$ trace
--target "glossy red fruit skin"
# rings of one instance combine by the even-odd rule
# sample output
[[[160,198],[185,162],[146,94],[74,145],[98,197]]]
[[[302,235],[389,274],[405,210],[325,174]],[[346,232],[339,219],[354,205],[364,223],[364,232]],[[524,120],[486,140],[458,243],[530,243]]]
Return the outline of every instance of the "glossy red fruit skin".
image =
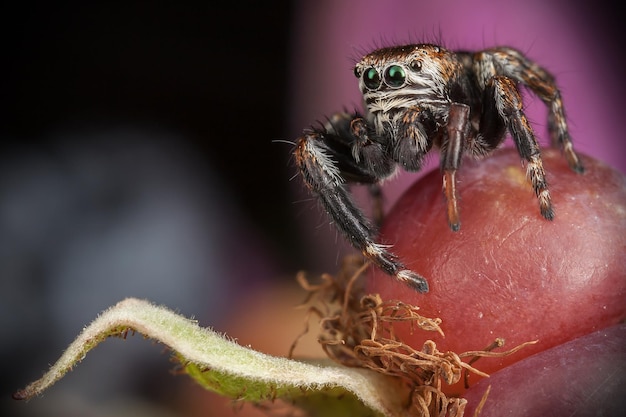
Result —
[[[558,151],[547,149],[542,154],[556,215],[552,222],[540,216],[537,200],[528,182],[518,154],[514,149],[504,149],[482,160],[465,160],[457,175],[461,224],[459,232],[452,232],[447,224],[440,172],[431,172],[417,182],[400,198],[386,217],[380,235],[381,242],[392,245],[392,250],[410,268],[426,277],[430,286],[430,293],[419,294],[372,267],[367,291],[380,294],[385,299],[397,299],[419,306],[424,316],[441,318],[445,339],[433,333],[430,337],[442,351],[450,350],[458,353],[486,348],[497,336],[506,339],[505,349],[536,339],[538,343],[508,357],[495,359],[481,359],[475,365],[484,372],[491,373],[523,358],[575,338],[617,323],[626,317],[626,179],[621,173],[590,157],[582,157],[586,170],[583,175],[572,172]],[[419,348],[425,342],[423,333],[411,335],[407,328],[398,328],[402,341]]]
[[[493,374],[489,378],[481,380],[463,395],[468,402],[464,415],[472,416],[488,387],[492,386],[479,417],[482,417],[564,416],[622,416],[626,408],[626,398],[623,393],[626,382],[626,325],[622,324],[595,332],[554,347],[518,362]]]

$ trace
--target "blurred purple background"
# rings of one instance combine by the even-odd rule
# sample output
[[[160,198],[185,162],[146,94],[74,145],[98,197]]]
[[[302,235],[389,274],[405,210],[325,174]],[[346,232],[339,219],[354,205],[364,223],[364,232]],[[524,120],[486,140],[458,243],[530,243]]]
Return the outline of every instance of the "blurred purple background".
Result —
[[[168,377],[171,366],[157,348],[136,337],[121,343],[105,343],[47,395],[28,404],[10,402],[7,394],[39,376],[79,331],[103,309],[128,296],[146,298],[168,306],[218,329],[243,291],[251,293],[268,284],[292,282],[297,269],[331,273],[347,248],[315,204],[305,193],[290,161],[290,145],[271,141],[294,140],[302,130],[335,111],[361,106],[352,63],[371,47],[393,43],[432,41],[451,48],[475,49],[504,44],[520,49],[558,76],[576,148],[626,172],[624,140],[620,140],[623,48],[617,45],[621,29],[617,11],[601,2],[543,1],[325,1],[248,3],[214,6],[206,2],[164,5],[152,2],[98,3],[47,2],[3,5],[0,11],[4,73],[0,90],[0,321],[5,331],[0,347],[4,369],[1,406],[11,415],[123,415],[121,410],[140,415],[129,404],[140,405],[147,415],[176,415],[174,390],[188,380]],[[528,113],[542,143],[546,145],[545,108],[539,100],[527,94]],[[386,187],[388,205],[419,175],[402,175]],[[429,166],[437,166],[434,154]]]

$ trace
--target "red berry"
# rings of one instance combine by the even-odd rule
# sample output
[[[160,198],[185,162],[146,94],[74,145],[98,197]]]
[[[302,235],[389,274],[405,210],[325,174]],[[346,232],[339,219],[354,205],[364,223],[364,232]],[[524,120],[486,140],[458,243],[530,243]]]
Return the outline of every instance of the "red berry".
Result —
[[[495,373],[490,378],[482,380],[466,392],[464,396],[468,402],[465,415],[472,416],[487,389],[491,386],[487,399],[480,413],[480,417],[564,416],[621,416],[626,408],[626,398],[623,394],[626,381],[626,325],[622,324],[592,333],[539,353]]]
[[[586,173],[578,174],[571,171],[558,151],[547,149],[542,155],[556,214],[553,221],[546,220],[540,214],[537,202],[515,149],[507,149],[479,161],[466,160],[457,174],[461,227],[458,232],[451,231],[447,223],[441,172],[432,172],[421,179],[404,194],[388,214],[381,230],[381,242],[393,245],[392,251],[410,268],[428,278],[430,293],[416,293],[374,267],[368,291],[381,294],[384,299],[397,299],[419,306],[424,316],[441,318],[445,339],[433,333],[431,337],[442,351],[450,350],[458,353],[486,348],[497,337],[505,338],[507,350],[527,341],[538,340],[537,344],[527,347],[509,357],[479,360],[475,366],[489,374],[523,358],[578,337],[617,323],[626,317],[626,177],[593,158],[583,157]],[[406,327],[397,330],[402,341],[418,349],[423,342],[423,332],[412,336]]]

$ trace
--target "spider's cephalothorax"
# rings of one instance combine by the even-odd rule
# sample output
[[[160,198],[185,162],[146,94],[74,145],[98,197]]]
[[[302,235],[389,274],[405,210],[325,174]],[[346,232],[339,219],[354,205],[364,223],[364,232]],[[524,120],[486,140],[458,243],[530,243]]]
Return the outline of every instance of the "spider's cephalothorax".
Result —
[[[378,49],[362,58],[354,69],[364,101],[364,114],[336,113],[323,128],[308,130],[296,142],[295,159],[306,184],[320,200],[340,231],[371,261],[386,272],[422,292],[428,291],[428,284],[422,276],[408,269],[384,246],[374,242],[375,229],[353,202],[345,186],[345,182],[376,184],[393,174],[398,165],[409,171],[419,170],[428,151],[434,146],[439,147],[444,193],[447,200],[447,217],[451,229],[457,231],[460,226],[454,177],[464,153],[482,157],[494,150],[509,131],[522,158],[527,163],[527,175],[538,198],[541,214],[550,221],[554,215],[539,149],[534,133],[524,113],[518,84],[525,85],[545,103],[549,110],[548,127],[553,145],[560,146],[571,168],[580,173],[584,169],[573,149],[566,122],[561,97],[551,74],[514,49],[499,47],[473,53],[461,51],[453,52],[432,44],[416,44]]]

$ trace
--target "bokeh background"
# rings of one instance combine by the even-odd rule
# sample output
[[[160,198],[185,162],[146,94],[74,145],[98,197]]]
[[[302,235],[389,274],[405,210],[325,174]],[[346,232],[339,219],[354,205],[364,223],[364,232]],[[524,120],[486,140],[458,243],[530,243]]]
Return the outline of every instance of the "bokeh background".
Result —
[[[136,337],[103,344],[48,394],[27,404],[12,402],[9,394],[38,376],[97,313],[127,296],[146,298],[197,318],[201,324],[228,332],[234,321],[246,321],[246,303],[273,288],[293,285],[296,271],[333,272],[341,256],[349,250],[302,187],[290,159],[291,144],[301,131],[330,113],[360,106],[352,66],[361,53],[376,46],[400,42],[433,41],[451,48],[475,49],[504,44],[520,49],[554,73],[561,87],[576,148],[626,172],[625,141],[621,140],[624,50],[620,45],[624,29],[612,2],[530,1],[338,1],[317,1],[233,2],[216,5],[209,2],[14,2],[1,5],[0,151],[0,312],[3,415],[28,416],[190,415],[179,399],[189,380],[167,374],[173,368],[160,348]],[[547,144],[545,109],[539,100],[527,94],[528,113],[543,144]],[[401,175],[387,187],[387,206],[419,175]],[[428,167],[438,164],[434,154]]]

